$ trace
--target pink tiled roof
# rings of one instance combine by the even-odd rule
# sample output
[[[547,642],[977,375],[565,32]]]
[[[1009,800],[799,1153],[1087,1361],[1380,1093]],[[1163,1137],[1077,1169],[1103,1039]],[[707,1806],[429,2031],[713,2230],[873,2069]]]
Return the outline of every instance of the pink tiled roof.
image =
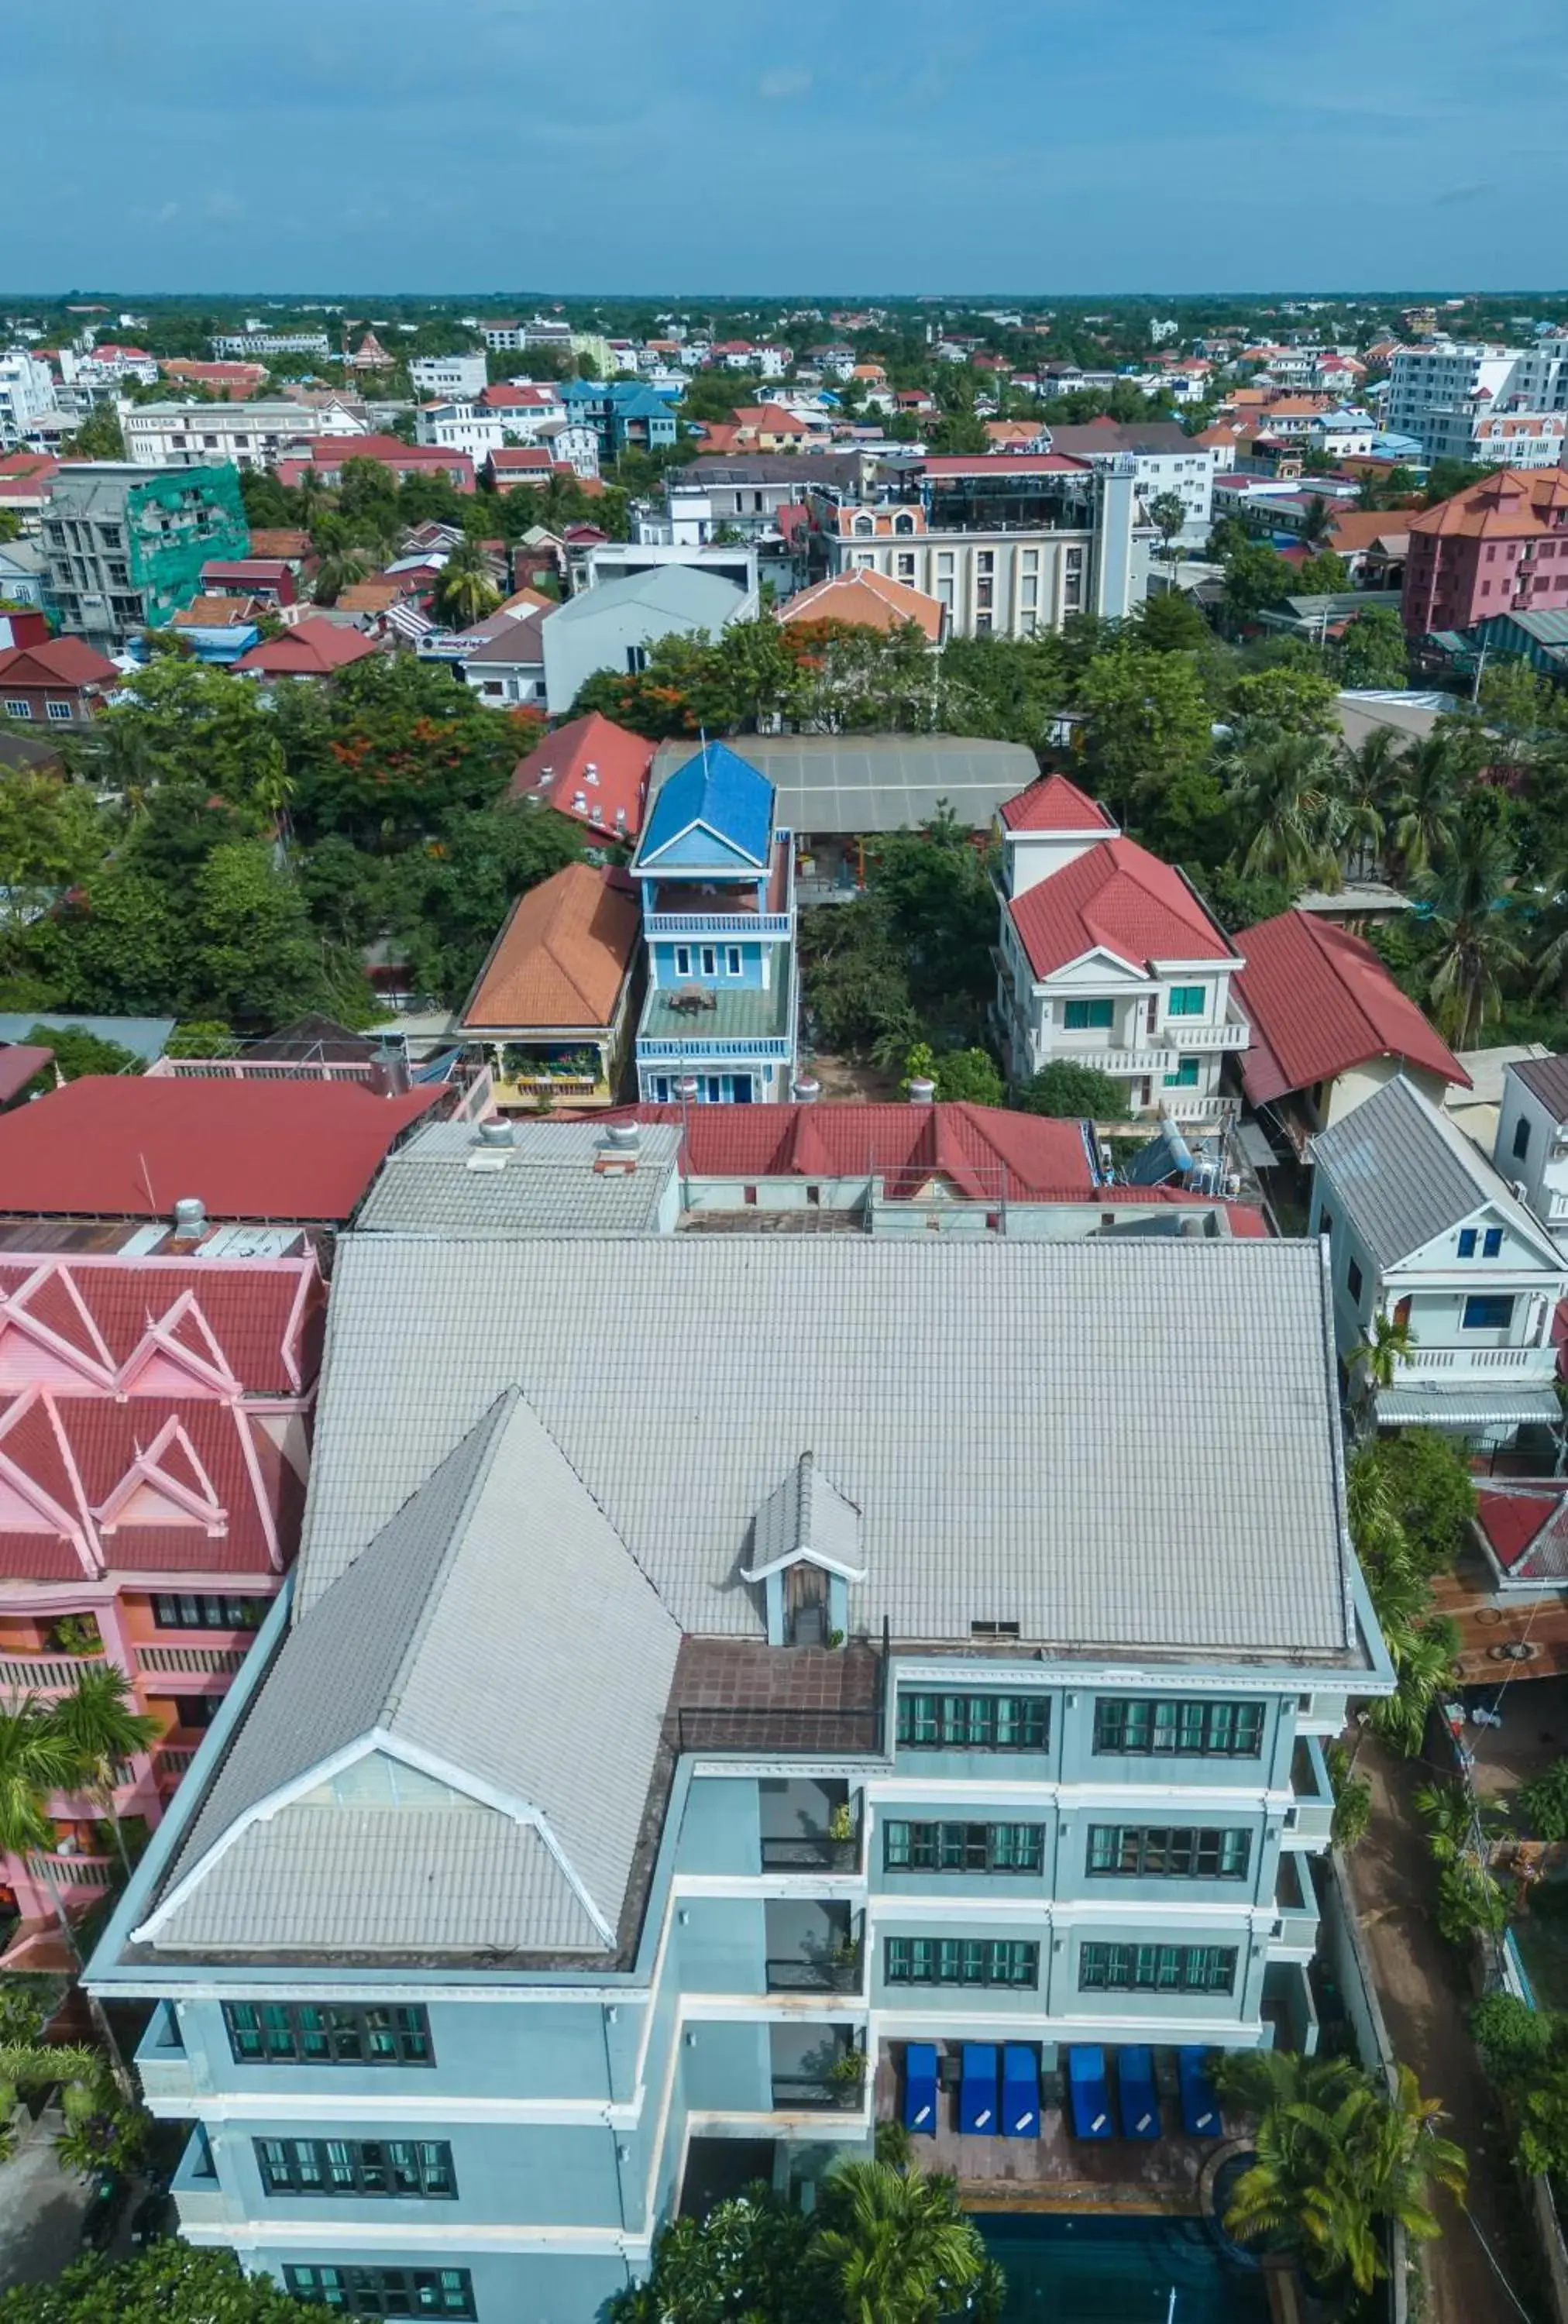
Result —
[[[1010,902],[1008,908],[1036,976],[1045,977],[1096,947],[1103,949],[1143,970],[1155,960],[1233,960],[1229,944],[1181,875],[1133,842],[1119,837],[1101,841],[1069,864]]]
[[[1241,932],[1236,944],[1247,964],[1237,977],[1237,999],[1252,1028],[1251,1045],[1242,1060],[1243,1088],[1255,1105],[1327,1080],[1374,1056],[1401,1057],[1452,1083],[1470,1087],[1469,1075],[1414,1002],[1402,991],[1370,946],[1346,930],[1309,914],[1291,910]]]
[[[322,1286],[313,1263],[292,1259],[229,1265],[154,1257],[131,1260],[52,1252],[0,1257],[0,1394],[45,1378],[57,1392],[146,1392],[150,1378],[167,1380],[190,1365],[187,1392],[198,1393],[226,1379],[246,1393],[291,1397],[309,1386],[318,1363]]]
[[[1024,790],[1001,804],[997,812],[1009,830],[1047,830],[1078,833],[1103,828],[1112,832],[1117,828],[1106,809],[1058,772],[1036,778]]]

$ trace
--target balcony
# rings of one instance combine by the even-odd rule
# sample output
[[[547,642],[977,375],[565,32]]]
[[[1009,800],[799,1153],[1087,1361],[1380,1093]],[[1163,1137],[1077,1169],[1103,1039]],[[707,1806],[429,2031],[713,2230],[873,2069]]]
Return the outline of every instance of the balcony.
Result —
[[[176,2198],[181,2229],[222,2225],[228,2214],[228,2209],[218,2177],[215,2172],[206,2134],[198,2124],[184,2148],[171,2182],[171,2191]]]
[[[863,2056],[850,2028],[775,2024],[770,2030],[772,2108],[779,2113],[862,2116],[866,2105],[868,2079]]]
[[[161,1788],[173,1789],[187,1773],[200,1747],[199,1741],[166,1742],[155,1750],[152,1756],[153,1775]]]
[[[1319,1911],[1308,1859],[1288,1852],[1280,1853],[1275,1893],[1275,1920],[1269,1933],[1270,1958],[1309,1960],[1315,1950],[1319,1923]]]
[[[863,1989],[863,1948],[860,1933],[861,1919],[845,1902],[806,1900],[770,1900],[765,1906],[765,1991],[774,1994],[805,1997],[858,1997]]]
[[[189,2106],[194,2089],[191,2061],[180,2038],[171,2003],[159,2001],[134,2060],[143,2097],[150,2104],[159,2100],[168,2107]]]
[[[148,1677],[212,1679],[220,1676],[231,1676],[242,1667],[249,1648],[242,1646],[152,1644],[136,1641],[135,1648],[138,1674]]]
[[[1250,1038],[1250,1028],[1244,1021],[1231,1019],[1218,1024],[1176,1019],[1168,1020],[1162,1029],[1161,1038],[1175,1045],[1179,1051],[1188,1054],[1241,1051],[1247,1047]]]
[[[0,1691],[9,1693],[58,1694],[72,1692],[80,1671],[103,1667],[104,1655],[84,1656],[38,1655],[12,1655],[0,1656]]]
[[[761,1868],[764,1873],[856,1875],[862,1871],[862,1834],[855,1822],[847,1783],[842,1779],[801,1777],[793,1780],[764,1779],[759,1783]]]
[[[114,1883],[115,1860],[108,1856],[51,1852],[29,1852],[26,1860],[30,1873],[43,1886],[63,1893],[68,1908],[94,1896],[106,1894]]]
[[[710,936],[789,937],[792,931],[792,919],[789,913],[733,913],[695,910],[691,912],[653,912],[645,917],[644,931],[650,938],[661,936],[696,941]]]
[[[1301,1737],[1296,1742],[1291,1771],[1293,1803],[1287,1808],[1281,1846],[1286,1849],[1320,1849],[1329,1844],[1334,1800],[1321,1745],[1316,1737]]]
[[[1480,1373],[1515,1381],[1536,1378],[1546,1385],[1554,1379],[1556,1352],[1554,1347],[1514,1346],[1442,1349],[1424,1347],[1418,1340],[1410,1355],[1399,1362],[1395,1386],[1416,1382],[1430,1376],[1465,1377]]]

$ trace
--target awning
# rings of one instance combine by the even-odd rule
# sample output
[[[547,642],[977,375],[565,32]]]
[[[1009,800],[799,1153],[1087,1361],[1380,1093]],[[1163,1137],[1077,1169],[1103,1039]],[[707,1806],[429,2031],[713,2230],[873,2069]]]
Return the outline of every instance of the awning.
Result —
[[[1552,1387],[1488,1390],[1395,1388],[1379,1393],[1375,1414],[1380,1425],[1431,1425],[1440,1427],[1486,1427],[1530,1423],[1558,1425],[1563,1416],[1555,1393]]]

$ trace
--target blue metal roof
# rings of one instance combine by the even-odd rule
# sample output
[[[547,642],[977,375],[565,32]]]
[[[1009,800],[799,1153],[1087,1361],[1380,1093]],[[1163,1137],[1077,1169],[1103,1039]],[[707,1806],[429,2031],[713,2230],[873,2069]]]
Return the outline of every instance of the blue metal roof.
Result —
[[[761,867],[767,863],[773,820],[774,788],[770,781],[725,743],[711,742],[669,777],[658,793],[641,835],[636,860],[641,863],[652,860],[696,824],[705,827],[729,850]]]

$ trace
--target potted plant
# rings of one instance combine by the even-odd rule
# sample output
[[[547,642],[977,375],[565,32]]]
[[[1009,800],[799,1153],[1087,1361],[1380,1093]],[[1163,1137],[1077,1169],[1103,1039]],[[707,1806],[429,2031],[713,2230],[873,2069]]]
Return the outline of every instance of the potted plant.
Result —
[[[854,1823],[852,1807],[846,1800],[835,1805],[831,1812],[828,1825],[828,1837],[835,1841],[847,1842],[854,1839]]]
[[[96,1618],[89,1613],[64,1615],[52,1625],[51,1634],[52,1651],[70,1656],[88,1656],[99,1655],[103,1650],[103,1641]]]

